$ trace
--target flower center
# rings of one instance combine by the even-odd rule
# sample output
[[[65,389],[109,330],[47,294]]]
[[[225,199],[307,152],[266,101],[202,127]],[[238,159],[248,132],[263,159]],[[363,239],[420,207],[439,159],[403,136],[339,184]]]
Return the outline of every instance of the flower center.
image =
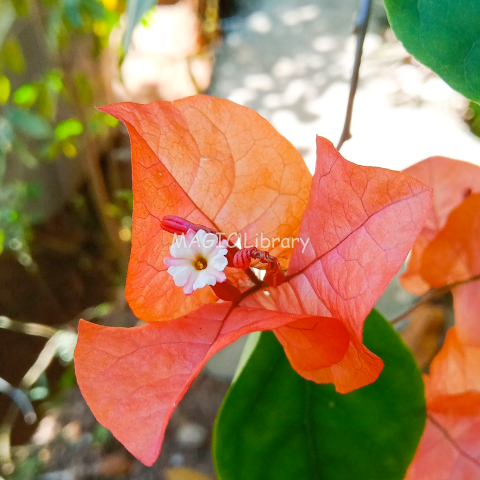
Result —
[[[195,263],[194,264],[195,269],[198,270],[202,270],[206,269],[208,264],[206,259],[202,257],[198,257]]]

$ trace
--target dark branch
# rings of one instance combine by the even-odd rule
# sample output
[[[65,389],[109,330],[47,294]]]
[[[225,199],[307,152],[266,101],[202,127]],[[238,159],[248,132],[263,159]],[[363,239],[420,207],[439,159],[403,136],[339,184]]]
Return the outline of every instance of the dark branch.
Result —
[[[363,50],[363,46],[369,21],[371,9],[371,0],[361,0],[360,8],[355,23],[355,29],[354,31],[357,35],[357,39],[354,63],[350,86],[350,90],[347,108],[343,130],[337,146],[337,150],[340,150],[345,141],[346,141],[352,137],[351,131],[350,131],[353,109],[354,100],[358,84],[360,67]]]
[[[390,324],[395,324],[402,320],[406,318],[415,310],[420,306],[434,299],[442,296],[449,292],[455,287],[465,284],[480,280],[480,275],[476,275],[465,280],[460,281],[445,285],[445,286],[439,289],[432,289],[419,299],[419,301],[412,306],[403,313],[391,320]]]

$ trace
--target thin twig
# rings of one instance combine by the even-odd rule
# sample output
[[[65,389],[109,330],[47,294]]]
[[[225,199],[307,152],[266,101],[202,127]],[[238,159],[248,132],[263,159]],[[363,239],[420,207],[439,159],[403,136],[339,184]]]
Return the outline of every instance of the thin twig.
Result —
[[[32,424],[35,423],[37,417],[32,405],[28,397],[25,392],[20,389],[14,387],[8,382],[2,378],[0,378],[0,392],[1,392],[9,396],[12,400],[19,408],[23,414],[25,422],[28,424]]]
[[[30,335],[43,337],[48,339],[52,337],[58,330],[52,327],[40,324],[34,323],[26,323],[11,319],[5,316],[0,316],[0,328],[6,329],[17,332],[24,333]]]
[[[19,386],[23,390],[27,390],[37,381],[40,376],[48,367],[55,356],[57,349],[57,341],[56,337],[51,337],[46,343],[35,362],[22,379]],[[11,449],[11,434],[12,428],[18,414],[19,409],[16,404],[11,404],[0,427],[0,464],[7,465],[12,464]]]
[[[442,296],[449,292],[454,288],[461,285],[471,283],[475,281],[480,280],[480,275],[476,275],[465,280],[460,281],[451,283],[444,286],[439,289],[433,289],[428,292],[423,296],[422,296],[418,302],[408,309],[403,313],[391,320],[390,324],[395,324],[399,322],[409,316],[415,310],[422,305],[429,302],[434,299]]]
[[[357,39],[354,63],[350,86],[350,90],[345,119],[343,130],[337,146],[337,150],[340,150],[345,141],[346,141],[352,137],[350,129],[351,125],[354,100],[358,84],[360,67],[363,50],[363,46],[369,21],[371,8],[371,0],[362,0],[361,2],[359,11],[355,23],[355,29],[354,31],[357,35]]]

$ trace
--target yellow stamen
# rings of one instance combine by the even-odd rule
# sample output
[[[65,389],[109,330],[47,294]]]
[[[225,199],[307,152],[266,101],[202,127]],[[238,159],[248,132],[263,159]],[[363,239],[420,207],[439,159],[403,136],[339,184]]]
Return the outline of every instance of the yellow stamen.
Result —
[[[198,258],[194,265],[197,270],[202,270],[206,268],[207,268],[207,260],[202,257],[201,257],[199,258]]]

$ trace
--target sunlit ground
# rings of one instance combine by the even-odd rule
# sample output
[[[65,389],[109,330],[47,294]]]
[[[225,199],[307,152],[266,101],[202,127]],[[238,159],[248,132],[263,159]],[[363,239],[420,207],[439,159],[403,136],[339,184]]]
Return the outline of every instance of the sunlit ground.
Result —
[[[325,136],[336,144],[341,134],[348,95],[355,43],[352,29],[358,4],[357,0],[308,2],[280,0],[251,2],[251,10],[246,18],[233,19],[226,24],[226,40],[218,51],[211,94],[227,98],[257,110],[298,148],[311,169],[315,159],[315,134]],[[413,60],[387,27],[382,5],[376,2],[366,40],[352,124],[353,138],[342,147],[342,154],[355,163],[401,169],[429,156],[441,155],[480,163],[480,140],[469,132],[462,118],[467,108],[466,100],[428,70]]]

